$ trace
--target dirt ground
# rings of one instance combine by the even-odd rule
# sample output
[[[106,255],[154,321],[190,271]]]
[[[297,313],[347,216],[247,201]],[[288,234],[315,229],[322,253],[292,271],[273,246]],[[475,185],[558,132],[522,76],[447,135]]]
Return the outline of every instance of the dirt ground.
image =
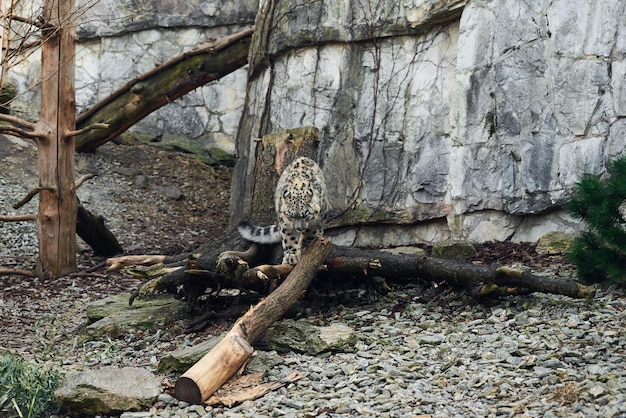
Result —
[[[90,173],[96,176],[79,187],[78,195],[83,205],[95,215],[104,216],[107,226],[114,234],[127,254],[177,254],[194,249],[222,235],[228,227],[230,189],[232,168],[223,167],[213,168],[199,162],[187,155],[144,145],[119,145],[109,142],[94,153],[77,155],[77,177]],[[79,239],[78,267],[81,272],[92,268],[97,275],[79,274],[58,279],[45,280],[17,275],[0,275],[0,347],[17,351],[32,359],[47,360],[65,353],[70,354],[86,318],[85,304],[113,294],[130,294],[141,282],[121,272],[104,274],[103,257],[95,256],[89,247]],[[37,186],[36,151],[30,142],[0,136],[0,193],[2,197],[0,211],[3,215],[33,213],[36,209],[36,199],[17,212],[9,206],[21,199],[31,188]],[[35,224],[0,223],[0,268],[33,269],[37,253]],[[76,350],[73,355],[80,357],[81,353]],[[85,361],[77,358],[68,362]]]

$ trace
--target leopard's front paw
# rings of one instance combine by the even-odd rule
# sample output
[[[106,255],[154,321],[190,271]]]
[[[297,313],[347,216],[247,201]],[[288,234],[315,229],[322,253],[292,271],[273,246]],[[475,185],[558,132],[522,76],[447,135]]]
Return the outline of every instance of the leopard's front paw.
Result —
[[[282,264],[286,264],[295,265],[297,264],[300,258],[299,254],[295,253],[285,253],[282,262]]]

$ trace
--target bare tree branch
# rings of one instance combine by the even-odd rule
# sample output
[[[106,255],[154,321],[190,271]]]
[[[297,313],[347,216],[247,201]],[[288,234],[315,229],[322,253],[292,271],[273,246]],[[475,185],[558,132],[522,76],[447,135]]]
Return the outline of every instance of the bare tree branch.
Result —
[[[109,126],[109,124],[103,123],[95,123],[78,130],[71,131],[66,134],[69,136],[77,136],[95,129],[107,129]]]
[[[32,123],[25,120],[24,119],[9,115],[4,114],[0,114],[0,121],[4,121],[8,122],[17,127],[20,127],[26,130],[30,131],[34,131],[36,126]]]
[[[24,23],[34,26],[40,29],[44,28],[44,22],[41,21],[41,19],[37,19],[25,17],[13,13],[9,13],[6,17],[7,19]]]
[[[75,182],[75,188],[78,189],[85,181],[94,177],[96,176],[93,174],[86,174],[82,176]]]
[[[35,221],[36,219],[36,215],[34,214],[28,214],[24,215],[0,215],[0,221],[5,222],[14,222],[31,221]]]
[[[28,270],[20,269],[0,268],[0,275],[17,275],[29,277],[35,277],[35,276],[34,272]]]
[[[36,140],[44,138],[45,136],[42,132],[31,132],[14,126],[6,125],[4,126],[0,126],[0,133],[10,134],[21,138],[28,139]]]
[[[21,200],[12,206],[15,210],[23,206],[31,200],[32,198],[43,190],[53,191],[54,193],[55,189],[52,187],[36,187],[29,191],[25,197]]]

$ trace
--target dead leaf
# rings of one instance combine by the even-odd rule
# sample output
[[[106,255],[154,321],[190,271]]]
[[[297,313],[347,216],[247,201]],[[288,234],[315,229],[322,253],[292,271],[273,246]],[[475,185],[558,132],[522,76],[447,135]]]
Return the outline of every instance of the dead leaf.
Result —
[[[297,371],[294,371],[281,381],[267,382],[263,382],[263,373],[261,372],[242,375],[227,382],[210,397],[204,404],[211,406],[221,404],[230,407],[247,400],[253,400],[261,397],[271,390],[275,390],[285,385],[296,381],[306,376],[306,373],[302,373]]]

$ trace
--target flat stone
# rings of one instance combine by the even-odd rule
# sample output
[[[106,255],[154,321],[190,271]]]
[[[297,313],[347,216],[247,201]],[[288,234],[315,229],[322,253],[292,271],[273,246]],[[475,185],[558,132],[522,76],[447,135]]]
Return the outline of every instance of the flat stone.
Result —
[[[183,199],[184,195],[181,189],[174,185],[170,185],[162,186],[152,185],[152,189],[158,193],[170,199],[174,200],[178,200]]]
[[[152,405],[161,392],[160,384],[157,378],[146,369],[133,367],[117,367],[111,366],[93,370],[84,371],[69,376],[61,387],[54,393],[54,401],[72,416],[115,415],[125,411],[139,411]]]
[[[401,247],[387,248],[381,250],[389,253],[397,255],[402,254],[409,255],[422,256],[426,256],[426,252],[423,248],[408,246],[399,246]]]
[[[169,354],[162,358],[158,366],[159,372],[167,374],[172,372],[179,371],[184,372],[190,367],[198,361],[221,341],[222,337],[218,336],[207,340],[193,346],[188,347],[184,347]]]
[[[347,325],[338,323],[323,327],[315,326],[303,320],[298,321],[288,320],[284,320],[272,326],[268,331],[261,344],[280,353],[284,353],[292,351],[314,355],[329,351],[335,351],[340,350],[355,339],[355,333],[353,329]]]
[[[435,334],[431,335],[419,335],[417,338],[417,342],[421,345],[439,345],[441,344],[445,341],[445,337],[441,335]]]
[[[553,231],[546,234],[540,238],[537,244],[536,253],[550,255],[567,253],[572,247],[576,234],[560,232],[558,231]]]
[[[115,337],[139,329],[162,328],[168,323],[185,317],[185,304],[170,295],[153,299],[141,300],[135,300],[132,306],[128,304],[129,296],[117,295],[94,302],[87,307],[88,325],[86,329],[86,334],[93,339],[103,336]]]
[[[476,254],[476,249],[470,241],[464,240],[443,240],[445,241],[438,242],[433,245],[432,252],[432,256],[435,257],[445,259],[460,259],[466,256]]]

